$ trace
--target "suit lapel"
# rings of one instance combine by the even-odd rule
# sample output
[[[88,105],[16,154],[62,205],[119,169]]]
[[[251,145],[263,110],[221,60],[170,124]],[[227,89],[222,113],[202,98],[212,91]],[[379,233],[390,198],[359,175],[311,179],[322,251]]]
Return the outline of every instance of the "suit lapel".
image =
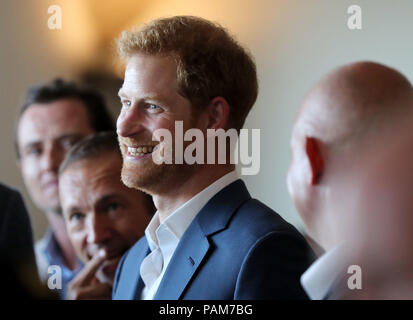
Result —
[[[220,231],[226,227],[230,219],[234,213],[243,203],[251,198],[247,190],[245,185],[241,180],[237,180],[216,194],[201,210],[182,237],[168,266],[154,299],[157,300],[176,300],[182,297],[182,294],[197,270],[205,259],[207,252],[211,250],[207,236]]]
[[[198,224],[194,224],[184,235],[179,243],[177,248],[168,266],[162,281],[154,298],[156,300],[176,300],[180,298],[184,290],[202,261],[208,251],[210,246],[208,240],[202,232]]]
[[[136,273],[136,269],[134,273],[137,274],[136,280],[135,278],[133,284],[130,288],[135,288],[134,292],[132,292],[132,294],[131,299],[138,300],[142,299],[141,298],[141,294],[144,287],[144,283],[140,275],[140,267],[142,263],[146,256],[150,254],[150,249],[147,243],[146,241],[146,248],[140,252],[140,253],[137,259],[138,263],[136,265],[137,269],[138,267],[138,272]]]
[[[119,293],[118,299],[124,300],[139,299],[144,286],[143,280],[140,276],[140,268],[141,264],[144,259],[150,252],[150,250],[146,238],[143,238],[141,243],[135,247],[133,247],[126,259],[127,259],[124,264],[124,268],[122,271],[122,277],[126,280],[119,282],[117,290]]]

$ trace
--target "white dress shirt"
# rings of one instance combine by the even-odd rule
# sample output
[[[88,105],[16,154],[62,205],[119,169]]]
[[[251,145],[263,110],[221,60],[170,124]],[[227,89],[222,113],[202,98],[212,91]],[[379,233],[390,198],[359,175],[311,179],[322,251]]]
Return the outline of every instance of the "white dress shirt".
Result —
[[[169,263],[181,238],[196,216],[212,197],[227,186],[238,179],[236,171],[233,171],[220,178],[186,202],[172,213],[161,225],[158,212],[156,212],[146,229],[145,234],[151,252],[142,262],[140,270],[140,274],[145,286],[140,297],[144,300],[152,300],[156,293]]]
[[[301,283],[304,289],[311,300],[321,300],[325,298],[329,292],[329,291],[342,272],[345,259],[344,256],[344,249],[343,245],[340,245],[328,251],[319,258],[305,271],[301,277]]]

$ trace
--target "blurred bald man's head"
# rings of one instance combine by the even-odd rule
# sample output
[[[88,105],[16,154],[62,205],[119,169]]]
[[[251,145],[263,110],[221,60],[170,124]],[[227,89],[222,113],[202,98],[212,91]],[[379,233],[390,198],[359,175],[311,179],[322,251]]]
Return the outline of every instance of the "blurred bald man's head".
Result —
[[[413,135],[411,131],[413,127],[413,89],[408,80],[399,72],[386,66],[370,62],[360,62],[341,67],[328,74],[306,95],[294,126],[291,143],[292,151],[292,160],[287,179],[289,191],[296,207],[305,222],[308,233],[327,250],[357,233],[357,229],[365,226],[361,221],[373,222],[380,216],[384,219],[391,218],[392,211],[397,209],[399,216],[413,208],[410,192],[413,188]]]

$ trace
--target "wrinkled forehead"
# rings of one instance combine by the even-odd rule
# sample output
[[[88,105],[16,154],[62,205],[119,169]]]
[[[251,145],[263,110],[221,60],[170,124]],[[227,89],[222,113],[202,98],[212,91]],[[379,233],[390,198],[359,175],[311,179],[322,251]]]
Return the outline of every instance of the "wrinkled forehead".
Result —
[[[80,160],[72,164],[62,172],[59,178],[59,188],[61,195],[62,202],[71,203],[83,203],[89,205],[93,205],[105,195],[117,193],[122,193],[125,187],[120,180],[122,161],[119,155],[115,153],[107,153],[99,157],[95,157],[88,159]]]
[[[44,104],[33,104],[23,113],[19,120],[17,133],[17,137],[19,144],[23,145],[32,141],[41,140],[45,138],[56,138],[68,134],[80,134],[92,132],[85,107],[81,102],[73,99],[74,100],[62,100]]]

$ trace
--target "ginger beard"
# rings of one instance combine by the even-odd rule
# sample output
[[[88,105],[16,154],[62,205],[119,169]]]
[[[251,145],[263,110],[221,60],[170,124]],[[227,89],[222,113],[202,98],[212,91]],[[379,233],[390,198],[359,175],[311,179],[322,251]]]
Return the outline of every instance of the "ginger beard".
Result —
[[[127,187],[137,189],[152,195],[162,194],[169,191],[174,187],[182,183],[190,177],[199,169],[199,165],[195,164],[192,165],[186,164],[183,159],[183,164],[175,164],[175,132],[172,132],[172,144],[170,147],[167,142],[154,136],[154,141],[147,139],[138,139],[118,137],[121,153],[122,151],[123,162],[121,174],[121,180]],[[136,161],[133,160],[128,157],[128,149],[127,145],[132,145],[153,146],[153,151],[147,154]],[[172,163],[170,164],[159,160],[166,158],[166,152],[172,152]],[[183,151],[193,141],[183,141]],[[191,121],[191,124],[195,124],[195,121]]]

